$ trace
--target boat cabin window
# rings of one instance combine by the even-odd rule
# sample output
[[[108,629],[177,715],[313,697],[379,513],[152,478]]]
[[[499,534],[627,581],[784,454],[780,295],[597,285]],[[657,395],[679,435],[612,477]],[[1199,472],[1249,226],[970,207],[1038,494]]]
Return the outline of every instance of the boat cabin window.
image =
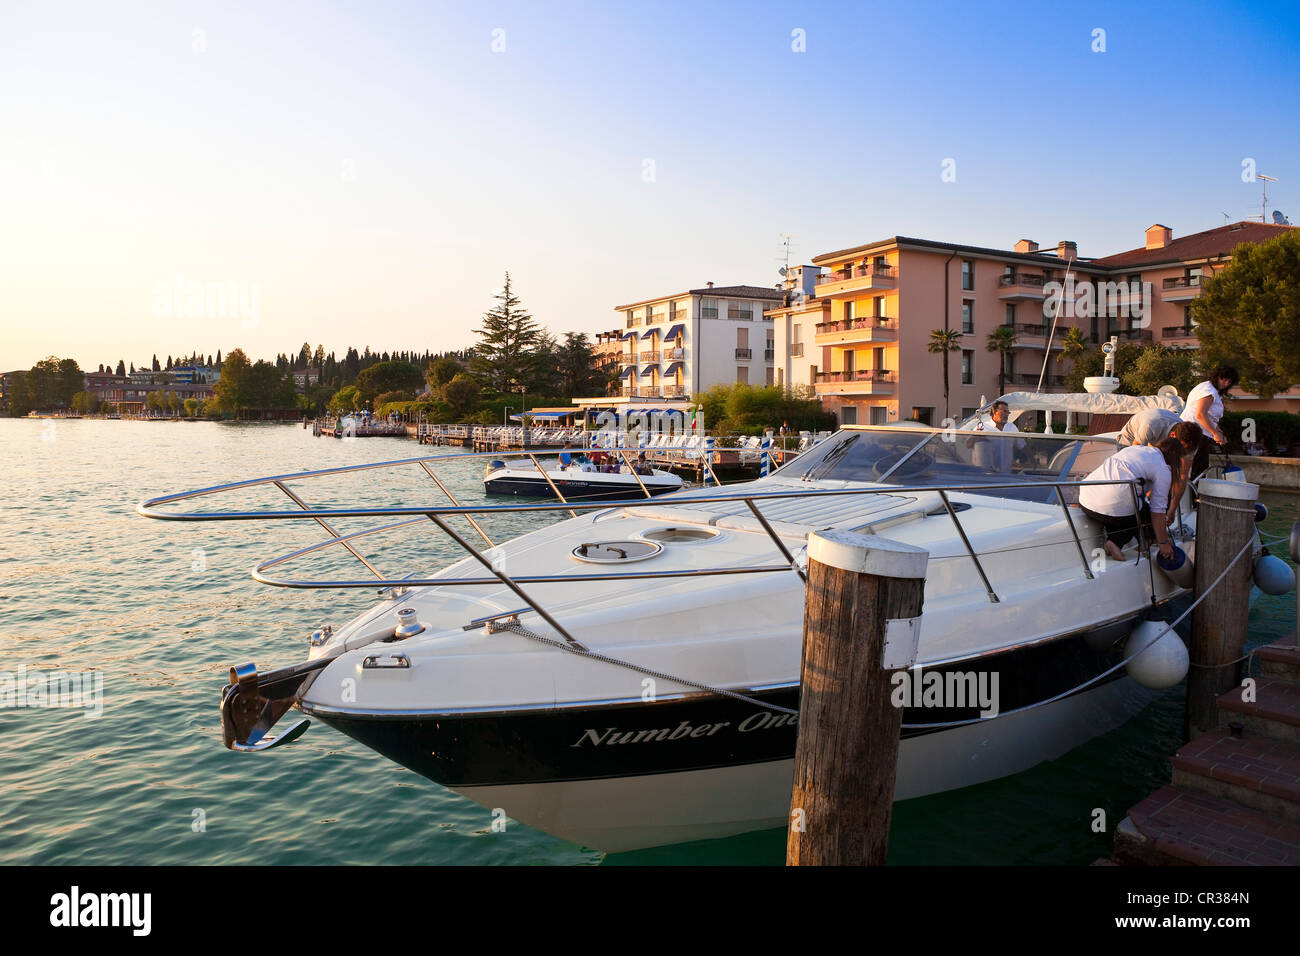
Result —
[[[940,431],[887,427],[843,431],[780,469],[777,474],[811,480],[824,479],[901,486],[937,487],[1082,479],[1091,466],[1114,449],[1114,444],[1089,438],[949,429]],[[1048,502],[1057,500],[1053,488],[1010,488],[989,492],[999,497]]]

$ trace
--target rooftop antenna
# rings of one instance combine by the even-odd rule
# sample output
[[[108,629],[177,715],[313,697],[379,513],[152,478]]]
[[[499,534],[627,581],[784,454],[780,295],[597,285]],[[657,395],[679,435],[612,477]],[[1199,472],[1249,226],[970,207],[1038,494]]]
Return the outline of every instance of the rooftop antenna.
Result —
[[[1224,218],[1224,225],[1226,226],[1229,222],[1230,218],[1230,214],[1226,211],[1221,213]]]
[[[1278,182],[1276,178],[1262,174],[1257,173],[1255,177],[1261,181],[1262,196],[1261,203],[1261,222],[1267,222],[1266,212],[1267,202],[1267,197],[1266,192],[1267,186],[1267,182]]]
[[[787,275],[789,269],[791,244],[792,235],[782,233],[781,237],[783,241],[784,257],[784,265],[779,271],[783,277]]]

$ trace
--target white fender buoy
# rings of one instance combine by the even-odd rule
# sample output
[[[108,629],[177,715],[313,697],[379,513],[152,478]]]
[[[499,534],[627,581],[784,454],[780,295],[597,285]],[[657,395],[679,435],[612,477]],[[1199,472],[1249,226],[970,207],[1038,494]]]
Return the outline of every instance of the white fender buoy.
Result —
[[[1289,592],[1295,587],[1296,579],[1293,569],[1283,560],[1275,555],[1267,554],[1262,556],[1255,562],[1253,576],[1255,584],[1265,593],[1271,595],[1281,595]]]
[[[1174,630],[1159,622],[1145,621],[1138,625],[1126,643],[1124,653],[1125,658],[1139,651],[1138,655],[1127,662],[1126,668],[1128,675],[1144,687],[1161,690],[1176,686],[1186,675],[1189,668],[1189,657],[1187,649],[1182,640]]]
[[[1174,545],[1172,559],[1166,559],[1161,555],[1157,555],[1156,562],[1158,567],[1172,583],[1181,588],[1190,588],[1194,585],[1195,574],[1193,565],[1189,555],[1179,545]]]

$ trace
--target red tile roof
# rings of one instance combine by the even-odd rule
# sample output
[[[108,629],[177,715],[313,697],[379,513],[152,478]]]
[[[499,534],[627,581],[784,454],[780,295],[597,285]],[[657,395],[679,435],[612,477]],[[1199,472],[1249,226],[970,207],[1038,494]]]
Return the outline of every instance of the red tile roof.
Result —
[[[784,292],[770,287],[758,287],[746,285],[730,286],[690,289],[690,295],[717,296],[740,298],[753,298],[773,300],[781,300]]]
[[[1227,256],[1240,244],[1265,242],[1298,227],[1243,221],[1174,239],[1163,247],[1149,250],[1141,247],[1091,261],[1091,265],[1109,268],[1148,266],[1161,263],[1199,260],[1220,255]]]

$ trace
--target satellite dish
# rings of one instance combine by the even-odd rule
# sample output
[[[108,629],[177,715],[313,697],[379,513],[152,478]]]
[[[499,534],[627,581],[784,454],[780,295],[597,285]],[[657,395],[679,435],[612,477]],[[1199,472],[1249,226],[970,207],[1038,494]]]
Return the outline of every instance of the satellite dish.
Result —
[[[787,275],[787,268],[783,266],[779,268],[779,274],[783,277]],[[1280,215],[1280,213],[1275,213],[1275,216]]]
[[[1179,397],[1176,387],[1167,384],[1160,387],[1157,392],[1157,396],[1162,397],[1170,397],[1175,398]]]
[[[1289,222],[1286,216],[1279,210],[1274,210],[1272,214],[1273,223],[1280,225],[1289,225]]]

